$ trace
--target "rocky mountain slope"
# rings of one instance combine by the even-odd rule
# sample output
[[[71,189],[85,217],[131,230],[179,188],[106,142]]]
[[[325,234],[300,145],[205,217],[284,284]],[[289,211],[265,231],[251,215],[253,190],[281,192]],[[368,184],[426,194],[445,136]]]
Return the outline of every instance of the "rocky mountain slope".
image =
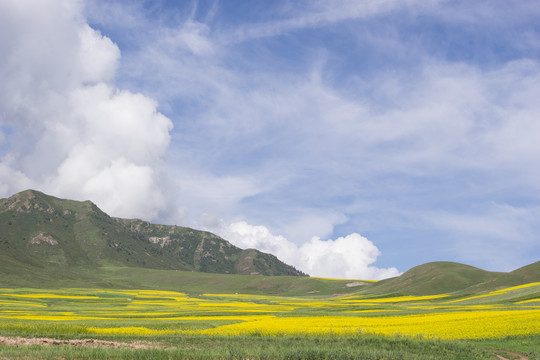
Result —
[[[51,269],[61,269],[69,270],[78,267],[91,268],[111,265],[144,268],[197,271],[202,272],[259,275],[287,275],[298,276],[305,275],[294,268],[279,261],[275,256],[251,249],[243,250],[214,234],[183,227],[152,224],[146,221],[110,217],[89,200],[84,202],[60,199],[32,190],[27,190],[0,201],[0,264],[0,272],[15,272],[19,271],[42,272]]]

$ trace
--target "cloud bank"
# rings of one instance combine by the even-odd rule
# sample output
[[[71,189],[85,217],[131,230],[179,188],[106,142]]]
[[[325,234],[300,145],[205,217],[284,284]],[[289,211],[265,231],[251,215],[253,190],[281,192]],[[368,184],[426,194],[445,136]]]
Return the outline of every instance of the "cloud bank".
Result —
[[[274,235],[264,226],[254,226],[242,221],[233,223],[218,230],[221,235],[235,245],[242,248],[255,248],[275,255],[281,260],[312,276],[355,279],[373,279],[377,280],[397,276],[401,273],[395,268],[379,268],[371,265],[376,262],[377,258],[381,253],[373,243],[366,238],[356,233],[332,240],[322,240],[315,236],[308,242],[298,245],[279,235]]]
[[[157,103],[148,97],[115,87],[114,81],[120,58],[120,50],[111,40],[89,26],[82,17],[82,8],[80,2],[58,1],[36,3],[31,1],[7,1],[0,4],[0,53],[4,54],[0,60],[0,122],[3,135],[1,144],[0,181],[1,196],[8,196],[25,188],[36,188],[58,196],[80,199],[91,199],[108,212],[114,215],[155,219],[167,206],[167,199],[160,183],[162,160],[169,145],[172,122],[157,111]]]

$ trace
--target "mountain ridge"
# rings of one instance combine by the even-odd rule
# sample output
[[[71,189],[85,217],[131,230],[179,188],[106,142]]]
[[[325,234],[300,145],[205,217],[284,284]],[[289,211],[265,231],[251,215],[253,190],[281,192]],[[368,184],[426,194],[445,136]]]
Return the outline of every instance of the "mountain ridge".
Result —
[[[53,266],[80,266],[95,267],[105,265],[114,265],[144,267],[158,269],[180,270],[221,273],[260,275],[282,275],[301,276],[306,275],[291,266],[283,263],[273,256],[253,249],[241,249],[212,233],[179,226],[161,225],[135,219],[122,219],[109,216],[90,201],[80,201],[60,199],[35,190],[26,190],[0,201],[0,257],[38,268],[45,268]]]

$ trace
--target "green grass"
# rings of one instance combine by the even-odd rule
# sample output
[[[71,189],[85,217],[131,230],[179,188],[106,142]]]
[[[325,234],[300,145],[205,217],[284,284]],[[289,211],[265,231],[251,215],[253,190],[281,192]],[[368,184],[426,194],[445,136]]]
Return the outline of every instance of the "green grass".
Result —
[[[516,275],[527,280],[528,282],[532,282],[537,281],[540,279],[540,261],[537,261],[537,262],[524,266],[511,272],[511,274]]]
[[[30,271],[26,268],[13,268],[12,273],[0,275],[0,288],[22,287],[37,288],[68,288],[73,287],[96,288],[110,288],[159,289],[184,292],[193,295],[210,292],[256,294],[267,294],[293,296],[327,297],[336,294],[348,294],[359,288],[350,288],[345,285],[351,282],[346,280],[337,280],[292,276],[258,276],[227,274],[203,273],[190,271],[149,269],[133,267],[107,265],[99,268],[75,267],[66,268],[62,267],[48,268],[45,276],[37,270]]]
[[[497,353],[506,357],[511,358],[509,355],[499,350],[509,350],[526,356],[531,360],[540,360],[540,336],[526,336],[514,337],[510,336],[503,339],[484,339],[481,341],[471,342],[475,347],[482,348],[492,353]]]
[[[457,341],[423,340],[395,337],[358,336],[346,337],[277,337],[269,338],[254,336],[230,337],[215,337],[185,336],[146,342],[151,348],[134,350],[118,348],[79,348],[71,346],[42,346],[18,347],[0,346],[0,358],[21,359],[42,359],[59,358],[82,359],[238,359],[406,359],[493,359],[491,351],[472,343]]]
[[[134,288],[163,289],[182,292],[195,295],[206,293],[231,293],[295,296],[327,297],[336,294],[345,294],[355,291],[345,285],[351,282],[346,280],[340,281],[305,277],[277,276],[273,277],[241,275],[215,274],[192,272],[116,267],[109,266],[101,269],[103,277],[115,283],[129,284]]]
[[[525,280],[521,273],[504,273],[487,271],[471,266],[463,264],[451,262],[431,262],[414,267],[398,277],[381,281],[366,289],[366,291],[373,293],[386,294],[391,292],[404,294],[419,295],[439,294],[459,292],[466,293],[466,292],[473,293],[521,284],[534,281]]]

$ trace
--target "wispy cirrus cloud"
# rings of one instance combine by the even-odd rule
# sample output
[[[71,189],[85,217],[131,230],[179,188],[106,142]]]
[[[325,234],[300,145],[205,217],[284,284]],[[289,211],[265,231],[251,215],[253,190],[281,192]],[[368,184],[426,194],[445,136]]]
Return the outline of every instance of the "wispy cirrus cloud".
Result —
[[[270,8],[265,12],[263,17],[255,13],[251,14],[257,21],[237,26],[232,29],[227,28],[218,37],[222,42],[227,44],[278,36],[308,29],[316,29],[330,26],[350,21],[357,21],[368,20],[394,12],[403,11],[414,13],[430,13],[444,6],[445,0],[432,0],[426,1],[410,0],[404,1],[388,0],[376,1],[368,0],[362,1],[347,0],[329,1],[311,1],[281,2]],[[255,7],[256,12],[260,10]]]
[[[423,216],[437,227],[447,228],[454,236],[454,241],[449,250],[468,261],[476,261],[481,258],[488,268],[504,271],[510,271],[515,269],[515,264],[524,258],[531,262],[535,261],[534,253],[538,250],[538,245],[534,235],[540,230],[537,220],[540,210],[539,206],[513,206],[506,204],[491,203],[484,206],[480,211],[442,212],[419,215]]]
[[[453,61],[454,53],[447,53],[444,33],[433,34],[425,46],[407,33],[399,34],[399,25],[410,31],[422,27],[413,23],[419,13],[433,21],[443,18],[448,30],[479,17],[487,22],[475,26],[492,29],[496,21],[509,22],[506,18],[479,5],[471,5],[471,16],[463,17],[447,1],[422,4],[343,2],[329,9],[322,4],[291,5],[273,9],[273,19],[231,28],[203,23],[193,26],[198,21],[191,15],[177,31],[191,32],[213,52],[193,52],[181,38],[174,46],[156,41],[134,53],[126,68],[150,88],[166,89],[159,97],[181,115],[172,151],[176,162],[193,165],[213,179],[216,189],[221,182],[219,178],[233,176],[249,180],[251,190],[238,196],[215,214],[254,223],[265,223],[299,244],[315,236],[331,236],[327,229],[339,227],[355,228],[331,221],[324,227],[295,231],[307,211],[316,213],[321,206],[334,208],[337,217],[350,220],[377,215],[378,232],[389,225],[399,227],[419,209],[454,209],[459,202],[474,196],[476,201],[491,201],[523,185],[535,192],[538,173],[531,161],[539,155],[534,139],[538,132],[535,121],[538,67],[537,60],[506,55],[488,67],[466,54],[482,50],[464,49],[459,57],[475,61]],[[379,15],[403,17],[393,29],[386,23],[383,32],[367,31],[367,40],[342,28],[335,31],[369,50],[397,53],[404,66],[398,67],[392,62],[370,74],[353,67],[348,77],[338,71],[334,64],[341,50],[326,44],[326,49],[313,51],[308,43],[295,62],[303,65],[292,66],[287,58],[278,58],[271,48],[278,35],[287,34],[289,38],[299,30],[317,29],[348,21],[367,21],[376,27],[383,26],[375,20]],[[385,211],[381,204],[393,209],[414,207],[402,220],[392,220],[393,210]],[[417,218],[414,223],[420,228],[431,229],[433,224]],[[248,45],[255,43],[255,55],[246,59]],[[440,226],[441,232],[457,234],[456,229]],[[358,213],[354,202],[370,204]],[[395,243],[390,245],[404,250],[409,244]],[[432,52],[438,38],[443,40],[437,51]],[[423,240],[421,246],[441,247]],[[282,71],[276,72],[273,66],[286,65]],[[199,208],[194,199],[190,208]],[[262,54],[272,54],[265,61]],[[491,217],[487,212],[477,215]]]

